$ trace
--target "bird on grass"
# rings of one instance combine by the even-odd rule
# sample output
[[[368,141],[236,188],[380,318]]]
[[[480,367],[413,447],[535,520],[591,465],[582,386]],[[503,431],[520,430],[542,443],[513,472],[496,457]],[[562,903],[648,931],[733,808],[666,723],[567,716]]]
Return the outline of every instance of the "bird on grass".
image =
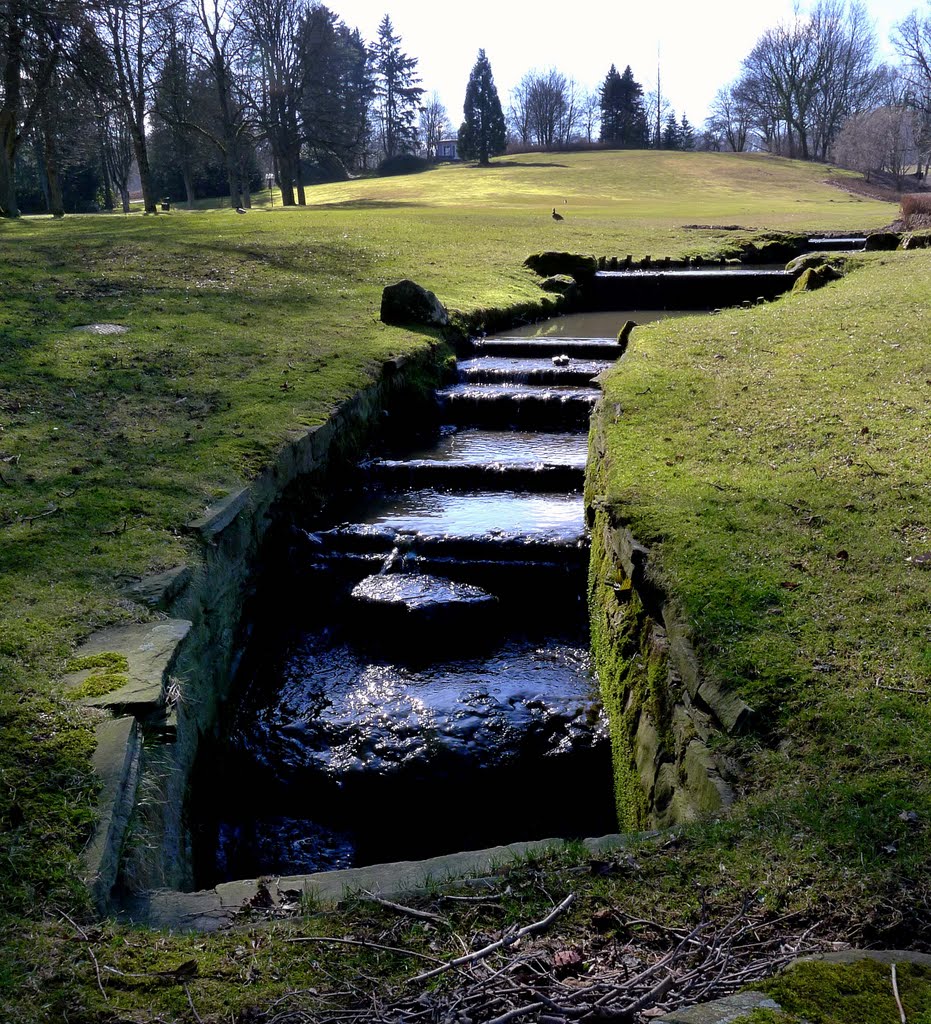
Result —
[[[239,214],[246,214],[247,210],[240,206],[236,208],[236,213]]]
[[[554,207],[552,213],[552,218],[557,221],[561,221],[564,220],[564,217],[556,212]]]

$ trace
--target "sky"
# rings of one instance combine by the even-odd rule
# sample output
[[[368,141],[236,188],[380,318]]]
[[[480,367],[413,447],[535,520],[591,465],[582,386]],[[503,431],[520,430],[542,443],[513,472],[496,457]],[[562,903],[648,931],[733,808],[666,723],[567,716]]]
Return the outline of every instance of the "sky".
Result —
[[[716,91],[739,75],[740,64],[764,30],[792,16],[794,0],[615,0],[611,3],[586,0],[375,0],[326,0],[326,5],[371,42],[384,15],[389,14],[405,54],[418,58],[422,85],[428,92],[437,91],[456,129],[462,119],[462,105],[468,78],[480,47],[486,50],[505,111],[510,91],[528,70],[554,67],[589,91],[599,88],[613,62],[621,72],[628,63],[646,92],[655,89],[659,48],[662,92],[680,118],[684,113],[694,126],[702,125]],[[891,28],[913,9],[931,13],[927,0],[865,0],[886,59],[893,59],[888,39]]]

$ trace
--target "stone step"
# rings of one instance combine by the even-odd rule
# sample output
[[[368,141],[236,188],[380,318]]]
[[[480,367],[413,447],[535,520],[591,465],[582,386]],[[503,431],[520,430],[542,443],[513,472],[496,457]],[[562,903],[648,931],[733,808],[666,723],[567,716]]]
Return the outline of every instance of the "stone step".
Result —
[[[441,418],[460,424],[515,425],[523,428],[540,427],[551,429],[577,429],[587,425],[599,392],[593,389],[533,387],[529,385],[474,385],[464,384],[437,391]]]
[[[584,469],[587,460],[588,448],[587,431],[563,432],[508,430],[491,430],[474,427],[457,428],[448,426],[425,447],[393,451],[391,457],[395,459],[406,458],[453,465],[464,464],[473,465],[480,464],[563,465]]]
[[[573,359],[566,353],[560,353],[549,359],[530,359],[513,357],[483,356],[458,362],[459,381],[466,384],[493,384],[516,383],[540,386],[570,386],[598,388],[596,376],[612,365],[609,360]]]
[[[571,466],[540,462],[451,463],[438,460],[421,459],[403,460],[379,459],[366,463],[364,469],[368,479],[394,489],[429,488],[444,490],[508,490],[524,492],[580,492],[584,484],[584,466]]]
[[[590,303],[594,309],[632,309],[648,307],[698,310],[734,306],[763,299],[769,301],[788,291],[794,283],[795,275],[781,268],[736,267],[727,269],[707,270],[688,269],[663,271],[600,271],[595,275],[590,288]]]
[[[493,338],[472,341],[475,356],[511,357],[548,359],[564,354],[572,358],[613,362],[622,355],[622,349],[615,338],[590,339],[569,337],[549,338],[531,338],[501,336]]]
[[[857,251],[864,250],[866,243],[866,236],[856,236],[852,237],[813,237],[806,240],[809,251],[826,251],[830,252]]]

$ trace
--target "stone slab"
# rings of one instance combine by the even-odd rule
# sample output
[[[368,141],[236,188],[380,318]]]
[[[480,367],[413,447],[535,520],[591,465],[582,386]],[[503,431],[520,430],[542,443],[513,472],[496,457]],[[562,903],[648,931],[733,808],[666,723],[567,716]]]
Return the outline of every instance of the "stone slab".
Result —
[[[156,928],[189,931],[212,931],[232,926],[238,916],[265,887],[275,903],[281,902],[282,894],[305,893],[317,903],[334,905],[351,893],[364,890],[386,897],[395,897],[454,879],[482,876],[520,857],[562,848],[566,842],[561,839],[546,839],[474,851],[462,852],[416,861],[404,861],[304,875],[282,876],[269,879],[248,879],[219,884],[214,889],[188,893],[166,890],[155,890],[129,912],[130,919]],[[644,835],[613,834],[584,840],[585,847],[592,854],[608,853],[628,846],[631,841]]]
[[[251,491],[247,486],[228,495],[219,501],[208,507],[204,515],[188,523],[185,528],[188,532],[197,533],[207,543],[213,542],[220,533],[229,526],[250,503]]]
[[[737,732],[747,724],[753,713],[751,707],[734,693],[723,688],[708,678],[704,678],[699,686],[697,695],[712,711],[718,720],[729,734]]]
[[[851,950],[834,951],[802,958],[794,963],[800,963],[808,961],[822,961],[830,963],[851,964],[867,960],[871,960],[888,964],[908,963],[931,968],[931,954],[907,950],[875,950],[849,949]]]
[[[686,749],[682,764],[682,771],[684,775],[689,796],[699,811],[703,813],[715,811],[733,804],[733,791],[720,777],[714,757],[708,747],[699,740],[694,738]]]
[[[184,589],[192,579],[193,573],[189,565],[182,564],[165,571],[147,576],[126,588],[126,594],[151,608],[166,609],[171,603]]]
[[[684,1008],[656,1018],[657,1024],[726,1024],[748,1014],[755,1009],[781,1010],[780,1005],[763,993],[752,991],[746,991],[706,1003]]]
[[[191,621],[179,619],[170,619],[155,622],[115,627],[93,634],[76,653],[76,658],[108,652],[123,654],[127,658],[129,683],[112,692],[100,696],[83,698],[81,702],[88,706],[141,715],[153,714],[163,705],[165,682],[177,655],[180,645],[191,629]],[[67,686],[74,687],[83,683],[91,672],[86,670],[65,675],[64,681]]]
[[[96,729],[97,745],[91,762],[100,783],[96,829],[82,856],[84,881],[90,889],[97,909],[102,913],[106,912],[111,891],[116,881],[124,832],[133,807],[138,776],[141,745],[140,732],[134,717],[106,718]]]
[[[657,1024],[726,1024],[757,1009],[781,1010],[779,1004],[761,992],[746,991],[737,994],[672,1012],[657,1019]],[[931,954],[905,950],[873,950],[851,949],[818,954],[795,961],[785,969],[789,972],[795,964],[816,961],[841,964],[853,964],[867,960],[888,964],[908,963],[931,968]]]

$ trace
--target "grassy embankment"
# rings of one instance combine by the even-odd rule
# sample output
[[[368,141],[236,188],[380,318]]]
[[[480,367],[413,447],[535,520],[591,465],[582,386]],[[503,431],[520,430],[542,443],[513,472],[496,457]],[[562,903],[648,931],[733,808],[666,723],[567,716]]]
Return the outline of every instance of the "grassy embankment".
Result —
[[[94,933],[98,961],[144,979],[105,974],[105,997],[70,925],[47,923],[83,909],[73,867],[93,806],[87,721],[59,699],[55,684],[75,643],[94,628],[144,615],[120,595],[126,581],[191,555],[177,529],[211,501],[265,464],[288,428],[322,421],[333,404],[365,383],[385,356],[421,345],[423,339],[376,323],[382,284],[410,275],[464,311],[526,302],[539,296],[535,279],[519,266],[526,253],[543,248],[659,255],[716,250],[731,234],[682,230],[683,223],[822,229],[875,227],[891,219],[892,209],[821,185],[823,169],[752,157],[596,154],[519,157],[484,172],[451,166],[419,176],[318,187],[307,210],[66,219],[0,225],[5,296],[0,318],[0,474],[0,673],[3,679],[3,904],[9,916],[0,990],[23,1020],[80,1004],[88,1014],[191,1014],[183,990],[151,979],[193,956],[202,968],[191,989],[204,1020],[262,1002],[291,987],[322,984],[344,952],[316,956],[265,933],[245,955],[240,939],[150,939],[109,928]],[[825,292],[680,328],[643,331],[608,388],[627,410],[612,439],[619,456],[613,494],[657,551],[665,576],[684,600],[708,663],[764,711],[765,731],[736,753],[750,766],[747,803],[731,820],[698,831],[686,848],[650,856],[642,878],[589,882],[583,907],[637,899],[655,913],[689,915],[701,884],[725,901],[752,887],[776,905],[806,902],[878,914],[902,880],[917,897],[928,815],[922,698],[870,687],[876,674],[890,684],[919,688],[928,675],[927,582],[906,555],[921,552],[927,524],[927,457],[918,412],[928,409],[920,274],[926,255],[888,256]],[[315,931],[364,928],[369,913],[316,917],[297,927]],[[72,326],[96,321],[125,322],[133,331],[118,339],[71,333]],[[244,955],[255,978],[252,992],[229,985]],[[533,892],[517,890],[507,914],[534,913]],[[920,811],[917,829],[897,820],[905,806]],[[579,884],[557,865],[555,885]],[[366,970],[397,970],[368,956]],[[553,205],[567,216],[561,225],[548,218]]]

